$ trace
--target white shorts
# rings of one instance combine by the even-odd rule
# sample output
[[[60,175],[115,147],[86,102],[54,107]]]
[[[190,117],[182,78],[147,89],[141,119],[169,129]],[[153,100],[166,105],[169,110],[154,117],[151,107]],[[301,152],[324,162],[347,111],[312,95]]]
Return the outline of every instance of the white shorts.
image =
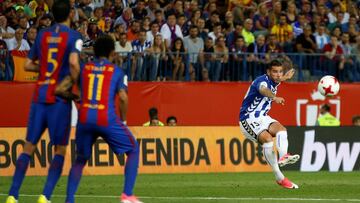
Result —
[[[257,118],[249,118],[242,121],[239,121],[239,123],[241,131],[245,137],[255,142],[258,142],[258,137],[263,131],[268,130],[268,129],[271,123],[278,122],[277,120],[273,119],[269,116],[261,116]]]

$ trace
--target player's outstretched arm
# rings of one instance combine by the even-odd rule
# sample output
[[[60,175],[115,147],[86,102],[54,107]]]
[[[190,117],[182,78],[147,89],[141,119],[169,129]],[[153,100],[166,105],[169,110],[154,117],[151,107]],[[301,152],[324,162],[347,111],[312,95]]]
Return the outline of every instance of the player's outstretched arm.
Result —
[[[25,66],[24,67],[25,71],[34,72],[39,72],[39,64],[37,64],[34,60],[27,58],[25,62]]]
[[[295,70],[296,69],[292,68],[290,70],[285,73],[281,79],[281,81],[285,81],[291,79],[293,76],[295,72]]]
[[[276,97],[269,88],[265,87],[266,86],[261,86],[259,90],[260,94],[261,94],[266,97],[268,97],[277,103],[280,104],[284,105],[285,100],[283,99],[285,98],[280,97]]]
[[[127,116],[128,104],[128,97],[127,93],[125,89],[121,89],[118,93],[120,100],[120,114],[123,121],[125,122],[127,121],[127,117],[125,116]]]

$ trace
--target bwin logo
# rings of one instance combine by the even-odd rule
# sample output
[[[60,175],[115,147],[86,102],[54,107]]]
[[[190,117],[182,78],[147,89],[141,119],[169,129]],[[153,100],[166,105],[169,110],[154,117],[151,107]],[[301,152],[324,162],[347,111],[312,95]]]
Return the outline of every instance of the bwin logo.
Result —
[[[305,131],[305,135],[302,156],[300,171],[318,171],[322,169],[327,157],[329,171],[336,172],[340,170],[340,166],[342,165],[342,171],[352,171],[355,165],[359,155],[360,151],[360,142],[354,142],[351,147],[349,142],[342,142],[338,143],[334,142],[326,143],[319,142],[315,142],[315,133],[315,130]]]

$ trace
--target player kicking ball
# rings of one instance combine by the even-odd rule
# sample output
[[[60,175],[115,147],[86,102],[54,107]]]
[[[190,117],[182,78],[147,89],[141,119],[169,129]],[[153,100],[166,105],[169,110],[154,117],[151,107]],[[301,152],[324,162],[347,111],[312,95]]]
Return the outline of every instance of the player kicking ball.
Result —
[[[284,68],[282,63],[278,60],[272,60],[270,63],[264,75],[258,77],[253,81],[246,94],[240,110],[240,117],[239,122],[242,133],[249,139],[262,145],[264,156],[267,162],[271,167],[275,175],[276,181],[280,186],[290,189],[297,189],[298,186],[285,177],[279,168],[288,164],[292,164],[298,161],[300,157],[299,155],[292,155],[288,154],[288,141],[286,128],[276,120],[267,115],[271,107],[272,101],[284,105],[284,98],[276,96],[277,89],[281,82],[292,78],[295,72],[294,68],[284,74]],[[276,137],[276,147],[280,157],[279,162],[273,148],[273,137]]]
[[[113,59],[115,47],[113,39],[109,36],[105,35],[98,38],[94,45],[94,49],[96,60],[88,63],[82,66],[80,74],[80,82],[81,96],[76,134],[76,160],[70,171],[68,179],[66,203],[75,203],[74,197],[81,179],[83,169],[85,165],[90,158],[92,153],[92,146],[98,137],[102,137],[116,154],[121,154],[125,153],[127,157],[125,168],[125,180],[124,189],[121,198],[121,203],[142,203],[133,194],[133,189],[137,175],[139,159],[139,150],[137,141],[125,124],[128,105],[127,88],[127,77],[120,68],[110,62]],[[117,116],[115,106],[115,98],[117,94],[120,99],[120,111],[122,120]]]

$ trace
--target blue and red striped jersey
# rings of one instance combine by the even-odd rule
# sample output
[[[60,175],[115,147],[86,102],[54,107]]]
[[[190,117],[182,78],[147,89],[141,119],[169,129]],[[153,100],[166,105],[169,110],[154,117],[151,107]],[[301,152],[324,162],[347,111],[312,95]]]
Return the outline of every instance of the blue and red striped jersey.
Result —
[[[28,58],[32,60],[38,60],[40,68],[39,75],[33,99],[34,102],[45,103],[52,103],[56,102],[58,98],[54,95],[54,91],[57,84],[63,80],[65,76],[70,75],[69,55],[74,52],[79,53],[82,47],[81,33],[75,31],[64,25],[60,24],[56,24],[48,28],[42,30],[37,36],[34,44],[29,53]]]
[[[95,124],[101,126],[106,126],[110,123],[115,122],[119,118],[116,113],[115,104],[116,95],[121,89],[127,91],[127,77],[121,69],[107,60],[105,59],[101,59],[87,63],[81,67],[80,79],[81,99],[79,113],[79,122],[84,124],[86,123]]]

